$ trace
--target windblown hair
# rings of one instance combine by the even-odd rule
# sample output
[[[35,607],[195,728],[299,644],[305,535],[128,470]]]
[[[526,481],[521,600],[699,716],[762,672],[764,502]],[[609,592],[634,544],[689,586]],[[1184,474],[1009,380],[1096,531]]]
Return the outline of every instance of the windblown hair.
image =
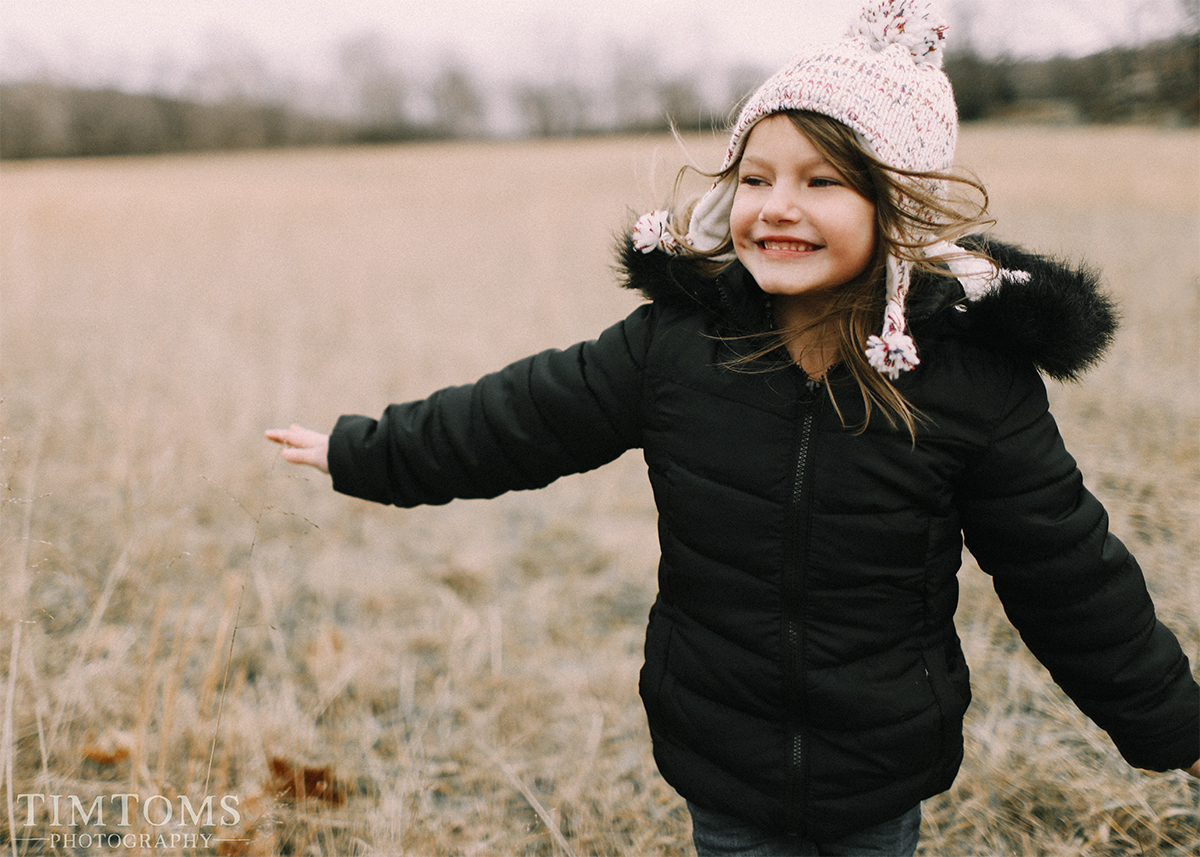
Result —
[[[973,176],[951,172],[917,172],[897,169],[884,164],[868,151],[852,129],[828,116],[806,111],[784,111],[789,118],[855,191],[875,205],[876,243],[872,259],[859,275],[834,291],[826,312],[803,327],[777,331],[751,352],[732,361],[733,368],[747,369],[751,364],[808,331],[816,330],[835,338],[838,358],[846,363],[862,394],[865,416],[857,431],[865,430],[876,407],[894,427],[899,420],[914,438],[919,416],[894,384],[870,365],[865,354],[868,338],[880,330],[886,303],[887,256],[911,262],[914,270],[947,276],[946,257],[924,255],[925,248],[942,241],[951,242],[992,223],[987,211],[988,199],[985,187]],[[683,234],[675,232],[683,253],[703,276],[714,277],[729,264],[727,258],[734,250],[731,236],[711,252],[698,251],[688,245]],[[704,174],[717,181],[732,179],[739,170],[742,155],[739,151],[729,166],[717,174]],[[682,208],[683,217],[673,218],[673,230],[686,229],[695,200]],[[676,197],[682,180],[693,167],[684,167],[676,181]],[[826,384],[836,409],[842,415],[831,386]],[[950,187],[960,188],[962,193],[951,196]],[[972,251],[963,250],[962,255],[982,256]]]

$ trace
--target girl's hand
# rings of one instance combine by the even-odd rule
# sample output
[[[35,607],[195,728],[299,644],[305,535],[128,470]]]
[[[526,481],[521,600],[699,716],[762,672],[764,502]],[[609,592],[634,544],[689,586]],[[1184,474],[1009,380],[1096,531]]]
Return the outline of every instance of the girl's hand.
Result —
[[[282,458],[292,463],[310,465],[328,474],[328,458],[329,436],[294,424],[287,429],[272,429],[265,432],[267,438],[286,447],[282,453]]]
[[[1199,760],[1189,768],[1184,769],[1185,771],[1194,777],[1200,778],[1200,760]]]

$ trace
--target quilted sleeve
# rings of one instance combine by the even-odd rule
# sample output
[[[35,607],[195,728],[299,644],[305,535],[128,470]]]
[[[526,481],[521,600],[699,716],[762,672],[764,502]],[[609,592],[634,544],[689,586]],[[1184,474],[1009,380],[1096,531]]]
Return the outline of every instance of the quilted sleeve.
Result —
[[[378,420],[362,416],[342,416],[330,437],[329,462],[334,490],[368,500],[405,507],[444,503],[456,498],[489,498],[510,490],[541,488],[560,476],[591,470],[640,445],[642,365],[650,332],[651,307],[644,306],[597,338],[562,350],[548,350],[514,363],[471,384],[443,389],[422,400],[388,406]]]
[[[1158,621],[1138,562],[1108,527],[1108,517],[1100,503],[1085,487],[1075,462],[1065,448],[1048,406],[1043,382],[1031,368],[1017,371],[988,446],[971,464],[960,487],[959,504],[967,546],[993,581],[1007,614],[1027,645],[1082,711],[1108,732],[1126,759],[1136,767],[1163,771],[1193,764],[1200,755],[1200,694],[1188,661],[1173,633]]]

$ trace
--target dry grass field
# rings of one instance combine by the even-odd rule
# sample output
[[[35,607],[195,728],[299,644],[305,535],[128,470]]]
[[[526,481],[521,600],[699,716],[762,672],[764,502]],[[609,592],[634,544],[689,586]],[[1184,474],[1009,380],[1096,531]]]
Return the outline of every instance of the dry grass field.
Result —
[[[531,351],[591,337],[637,305],[612,283],[612,237],[632,216],[665,199],[682,154],[671,138],[466,145],[5,164],[0,177],[0,743],[4,785],[0,840],[6,854],[690,855],[687,810],[654,769],[636,687],[645,617],[654,595],[654,510],[637,455],[538,492],[406,512],[333,495],[322,475],[283,464],[261,430],[295,420],[316,428],[474,377]],[[1200,647],[1200,396],[1195,338],[1200,326],[1200,135],[1191,130],[966,128],[959,157],[991,186],[999,235],[1099,267],[1122,304],[1126,322],[1112,357],[1077,386],[1052,390],[1057,416],[1088,481],[1141,561],[1161,611],[1195,661]],[[1129,769],[1019,645],[983,575],[967,563],[959,625],[976,683],[965,767],[952,791],[927,803],[921,855],[1185,855],[1200,847],[1198,785],[1181,774],[1153,775]],[[689,140],[699,163],[712,167],[724,141]],[[212,827],[185,811],[212,795]]]

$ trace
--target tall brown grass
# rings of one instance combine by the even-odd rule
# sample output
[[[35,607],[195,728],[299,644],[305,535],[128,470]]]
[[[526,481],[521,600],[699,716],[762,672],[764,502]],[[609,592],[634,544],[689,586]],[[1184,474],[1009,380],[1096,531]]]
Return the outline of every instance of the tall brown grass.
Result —
[[[681,154],[664,138],[11,164],[0,173],[0,486],[0,638],[4,848],[14,853],[55,853],[43,838],[72,831],[39,806],[29,826],[21,794],[179,796],[236,795],[239,823],[205,829],[219,854],[484,854],[671,855],[691,853],[686,809],[655,771],[636,690],[644,620],[654,594],[655,516],[637,455],[538,492],[405,512],[332,495],[325,478],[282,465],[260,430],[295,419],[315,427],[466,380],[534,350],[593,336],[637,303],[611,283],[612,236],[669,190]],[[1194,658],[1200,645],[1199,400],[1193,340],[1200,320],[1200,254],[1195,131],[970,128],[964,132],[960,158],[990,185],[1002,236],[1098,265],[1122,302],[1126,323],[1112,357],[1080,386],[1054,389],[1055,410],[1088,481],[1143,564],[1161,612]],[[922,855],[1192,854],[1200,843],[1197,785],[1182,775],[1129,770],[1105,738],[1069,704],[1014,637],[982,573],[967,565],[959,620],[978,695],[968,722],[968,760],[953,790],[927,803]],[[690,140],[702,165],[713,166],[722,141]],[[138,815],[121,833],[165,831]],[[150,853],[194,853],[151,844]]]

